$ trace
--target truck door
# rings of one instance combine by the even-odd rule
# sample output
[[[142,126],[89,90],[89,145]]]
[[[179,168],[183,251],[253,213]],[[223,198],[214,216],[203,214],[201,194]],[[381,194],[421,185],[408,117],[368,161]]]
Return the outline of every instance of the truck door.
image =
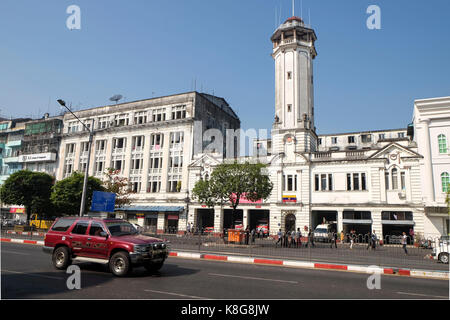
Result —
[[[69,240],[71,243],[72,249],[74,254],[80,256],[87,256],[86,251],[86,244],[88,236],[87,233],[88,228],[89,224],[89,221],[81,220],[76,223],[76,224],[71,231],[69,235]]]
[[[92,221],[89,230],[86,244],[87,250],[88,255],[93,258],[106,259],[108,258],[108,238],[99,234],[102,232],[107,232],[101,223],[96,221]]]

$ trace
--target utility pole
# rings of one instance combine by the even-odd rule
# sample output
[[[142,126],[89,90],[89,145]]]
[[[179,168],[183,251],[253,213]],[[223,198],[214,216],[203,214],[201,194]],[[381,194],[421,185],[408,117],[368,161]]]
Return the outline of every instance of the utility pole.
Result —
[[[94,133],[93,130],[86,126],[66,105],[65,101],[58,98],[57,102],[62,106],[66,108],[84,127],[89,133],[88,152],[87,162],[86,167],[84,174],[83,188],[82,195],[80,210],[79,216],[83,216],[85,212],[86,197],[87,189],[88,175],[90,159],[91,149],[93,138]],[[93,122],[92,124],[92,129],[93,127]]]

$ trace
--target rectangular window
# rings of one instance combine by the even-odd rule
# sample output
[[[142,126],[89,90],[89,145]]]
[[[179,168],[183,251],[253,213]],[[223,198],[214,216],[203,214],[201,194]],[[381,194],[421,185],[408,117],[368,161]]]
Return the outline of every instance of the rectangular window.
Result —
[[[134,124],[143,124],[147,122],[147,112],[143,111],[135,113],[134,118]]]
[[[361,140],[363,143],[367,143],[371,142],[372,138],[371,140],[371,135],[369,134],[364,134],[366,135],[361,135]]]
[[[119,114],[121,115],[116,115],[114,121],[115,126],[125,126],[129,125],[129,121],[128,114]]]
[[[182,131],[178,132],[174,132],[170,133],[170,148],[182,148],[182,145],[184,141],[184,132]]]
[[[359,174],[355,173],[353,175],[353,190],[359,190]]]
[[[315,191],[319,191],[319,175],[316,174],[315,177]]]
[[[361,173],[361,190],[367,190],[366,185],[366,175],[365,173]]]
[[[161,186],[161,176],[149,176],[149,178],[147,190],[148,193],[156,193],[160,192]]]
[[[398,138],[404,138],[404,133],[400,132],[402,133],[398,133]]]
[[[385,171],[385,184],[386,190],[387,190],[391,189],[389,187],[389,171]]]
[[[337,144],[337,137],[333,137],[331,138],[332,144]]]
[[[379,134],[379,140],[384,140],[385,138],[385,134]]]
[[[166,119],[166,109],[164,108],[158,108],[160,109],[156,109],[152,110],[152,121],[155,122],[165,121]]]
[[[157,151],[162,149],[163,145],[163,134],[152,134],[151,137],[151,150],[153,150]]]
[[[172,118],[173,120],[180,119],[185,119],[186,117],[186,106],[184,105],[180,106],[178,106],[172,107]]]
[[[352,183],[351,174],[347,174],[347,190],[350,191],[352,190]]]
[[[405,172],[401,172],[401,189],[404,190],[406,189],[406,181]]]
[[[333,178],[332,174],[328,174],[328,190],[331,191],[333,190]]]
[[[321,177],[321,191],[325,191],[326,189],[327,178],[326,174],[322,174]]]
[[[353,136],[348,136],[348,143],[355,143],[355,137]]]
[[[134,136],[136,137],[132,137],[132,151],[135,151],[142,150],[142,149],[144,146],[144,136]]]
[[[105,153],[106,151],[106,145],[107,141],[105,140],[97,140],[96,143],[96,153]]]

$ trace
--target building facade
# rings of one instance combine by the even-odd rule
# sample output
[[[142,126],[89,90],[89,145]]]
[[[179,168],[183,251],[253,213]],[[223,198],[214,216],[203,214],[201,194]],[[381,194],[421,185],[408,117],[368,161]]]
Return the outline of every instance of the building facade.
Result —
[[[63,116],[51,117],[46,113],[42,119],[33,120],[25,123],[25,127],[21,151],[20,150],[19,161],[22,165],[22,169],[38,172],[44,172],[51,175],[56,178],[56,174],[59,162],[58,155],[61,141],[63,126]]]
[[[103,180],[106,168],[113,168],[120,171],[120,175],[127,178],[133,193],[130,197],[132,205],[116,209],[118,215],[138,224],[147,226],[151,230],[159,233],[168,232],[180,232],[185,230],[188,208],[188,164],[193,160],[195,155],[204,152],[203,133],[209,129],[215,129],[225,133],[227,129],[238,129],[241,121],[224,99],[196,92],[180,94],[89,109],[75,112],[76,116],[94,133],[88,174]],[[66,113],[63,120],[64,124],[57,177],[59,181],[76,171],[85,172],[87,163],[89,133],[71,113]]]
[[[427,219],[425,221],[430,232],[434,234],[449,234],[449,211],[446,202],[446,198],[449,190],[450,178],[450,152],[449,148],[450,126],[450,97],[438,98],[415,100],[413,121],[414,127],[414,139],[418,145],[418,152],[424,156],[420,164],[423,197]]]
[[[231,208],[209,208],[199,203],[191,202],[187,221],[200,228],[213,227],[217,232],[240,225],[253,229],[259,224],[268,224],[272,236],[279,231],[290,231],[299,229],[303,232],[309,231],[325,221],[337,223],[337,232],[349,233],[351,229],[363,235],[373,231],[389,241],[389,236],[399,236],[402,232],[429,237],[436,237],[448,231],[434,227],[435,222],[424,204],[422,182],[430,172],[430,163],[436,180],[448,182],[448,150],[445,138],[449,136],[448,117],[450,113],[448,106],[441,109],[442,113],[430,128],[442,126],[446,129],[430,141],[441,151],[432,162],[427,162],[433,155],[423,156],[423,148],[427,148],[422,141],[420,128],[415,140],[411,128],[361,132],[321,135],[317,135],[314,120],[313,62],[318,53],[315,48],[316,34],[300,18],[293,17],[286,20],[272,35],[273,51],[272,55],[275,63],[275,117],[271,139],[256,140],[254,146],[256,160],[268,164],[269,175],[274,187],[269,199],[255,203],[241,202],[236,221],[231,221]],[[210,174],[215,167],[224,161],[224,157],[219,154],[199,155],[189,167],[190,190],[200,178]],[[442,205],[444,187],[440,185],[437,199]],[[428,193],[437,192],[431,187]],[[430,186],[437,185],[430,181]],[[243,157],[242,162],[249,160]]]

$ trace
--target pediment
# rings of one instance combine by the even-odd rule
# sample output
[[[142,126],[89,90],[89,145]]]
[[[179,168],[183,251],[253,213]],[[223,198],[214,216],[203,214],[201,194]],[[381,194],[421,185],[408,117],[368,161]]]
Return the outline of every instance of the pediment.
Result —
[[[202,168],[209,167],[214,167],[222,163],[221,159],[219,160],[209,154],[203,154],[197,159],[192,162],[189,166],[190,167],[204,167]]]
[[[397,159],[414,157],[421,158],[422,156],[406,147],[400,145],[396,143],[392,143],[385,146],[385,147],[371,155],[368,159],[389,159],[393,161]]]

